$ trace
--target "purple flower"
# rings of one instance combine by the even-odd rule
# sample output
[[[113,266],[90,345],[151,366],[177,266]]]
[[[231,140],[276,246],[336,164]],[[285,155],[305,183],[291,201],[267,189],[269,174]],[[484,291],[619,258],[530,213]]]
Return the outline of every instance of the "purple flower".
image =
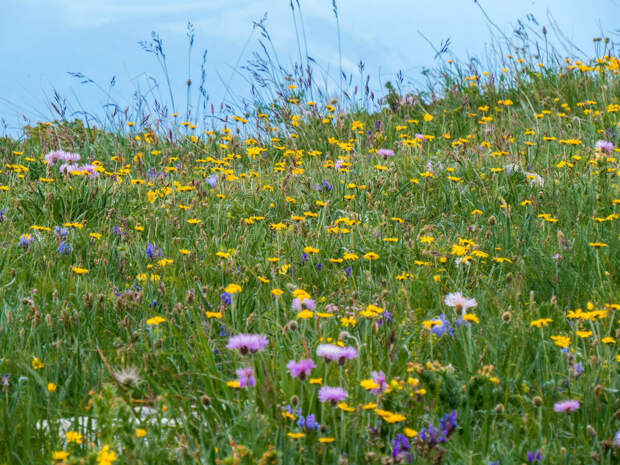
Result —
[[[268,342],[267,338],[263,335],[249,334],[238,334],[240,335],[233,336],[229,338],[228,343],[226,347],[231,350],[238,350],[242,355],[246,355],[248,353],[253,353],[264,350],[264,349]]]
[[[445,314],[442,313],[439,317],[434,320],[436,323],[431,329],[434,335],[439,338],[444,334],[448,333],[453,338],[453,333],[452,328],[449,322],[445,317]]]
[[[80,167],[80,170],[89,172],[88,173],[90,178],[94,178],[99,176],[99,173],[95,170],[95,166],[91,164],[85,164]]]
[[[391,149],[385,149],[383,148],[378,150],[378,155],[382,156],[385,158],[394,156],[394,151]]]
[[[348,359],[352,359],[357,357],[357,349],[353,347],[343,347],[331,344],[321,344],[317,346],[316,355],[322,357],[329,361],[338,361],[342,365]]]
[[[609,153],[614,149],[614,145],[612,142],[604,140],[598,140],[595,144],[595,149],[599,150],[602,152]]]
[[[62,255],[63,254],[68,255],[72,249],[70,245],[66,244],[66,242],[65,241],[61,241],[56,251],[57,253]]]
[[[71,174],[71,172],[79,170],[79,166],[77,164],[63,163],[64,164],[60,165],[59,170],[60,172],[66,175]]]
[[[155,258],[155,256],[160,257],[161,257],[161,251],[156,245],[149,242],[150,243],[147,243],[146,255],[151,259]]]
[[[334,405],[339,402],[347,398],[347,393],[343,388],[337,387],[324,386],[319,389],[318,397],[321,402],[330,402]]]
[[[304,418],[301,414],[301,410],[297,411],[299,418],[297,424],[299,427],[308,430],[317,430],[320,428],[320,424],[316,422],[314,414],[310,414]]]
[[[314,310],[316,305],[313,299],[309,298],[304,300],[303,301],[298,298],[294,298],[291,304],[291,308],[296,311],[299,311],[303,309]]]
[[[299,377],[300,380],[304,380],[306,376],[310,374],[311,369],[316,366],[312,359],[303,359],[298,362],[292,360],[288,362],[287,367],[292,377]]]
[[[55,235],[63,240],[68,236],[69,232],[68,228],[67,227],[63,227],[55,226],[54,231],[54,233]]]
[[[216,174],[214,174],[205,179],[207,183],[211,188],[215,188],[216,187],[218,178]]]
[[[3,209],[0,209],[0,223],[3,223],[5,221],[4,214],[5,208],[1,208]]]
[[[253,370],[250,366],[246,368],[237,369],[236,372],[238,379],[239,387],[244,388],[250,386],[256,386],[256,381],[253,375]]]
[[[231,294],[227,293],[229,292],[225,292],[220,295],[220,296],[222,303],[228,306],[231,305]]]
[[[80,160],[80,154],[75,153],[71,153],[65,152],[61,150],[49,152],[44,156],[45,161],[50,165],[54,165],[56,161],[73,162]]]
[[[397,463],[402,463],[402,459],[406,459],[408,463],[411,463],[412,457],[409,452],[410,446],[407,438],[403,434],[398,433],[392,441],[393,448],[392,455],[397,461]]]
[[[561,401],[554,404],[554,412],[562,412],[571,413],[579,409],[580,405],[579,400],[564,400],[566,401]]]
[[[352,269],[351,267],[347,267],[345,270],[346,277],[349,278],[350,276],[350,272],[351,274]]]
[[[419,439],[433,447],[438,444],[446,442],[451,434],[455,431],[457,426],[456,419],[457,412],[454,409],[452,412],[443,416],[440,422],[440,428],[433,427],[435,426],[429,423],[428,426],[422,429],[419,434]]]
[[[533,463],[533,462],[542,461],[542,456],[538,449],[537,451],[531,452],[527,452],[527,458],[528,462]]]
[[[371,378],[375,383],[379,385],[379,387],[375,389],[371,389],[370,392],[377,394],[379,394],[387,389],[386,379],[386,375],[383,371],[379,371],[379,372],[372,371],[371,374]]]

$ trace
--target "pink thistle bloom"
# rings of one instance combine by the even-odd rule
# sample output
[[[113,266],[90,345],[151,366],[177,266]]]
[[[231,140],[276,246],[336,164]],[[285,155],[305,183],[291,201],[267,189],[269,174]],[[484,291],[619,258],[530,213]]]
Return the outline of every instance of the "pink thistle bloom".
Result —
[[[306,376],[310,374],[311,369],[316,366],[312,359],[304,359],[297,362],[293,360],[288,362],[287,367],[292,377],[299,377],[300,380],[304,380]]]
[[[470,299],[464,296],[459,292],[455,293],[450,293],[444,297],[444,302],[447,306],[454,307],[457,314],[466,313],[467,309],[476,307],[477,303],[475,299]]]
[[[612,142],[604,140],[598,140],[595,144],[595,149],[597,149],[601,151],[602,152],[609,153],[614,149],[614,145]]]
[[[236,372],[238,379],[239,387],[244,388],[250,386],[256,386],[256,381],[253,375],[253,370],[250,366],[246,368],[237,369]]]
[[[342,366],[346,359],[353,359],[357,357],[357,349],[353,347],[341,347],[336,345],[330,344],[321,344],[317,347],[316,354],[317,356],[322,357],[329,361],[338,361]]]
[[[387,389],[386,378],[385,372],[381,371],[377,372],[373,371],[372,373],[371,371],[371,377],[373,381],[379,385],[379,388],[375,389],[372,389],[369,391],[375,394],[379,394]]]
[[[314,310],[316,305],[313,299],[309,298],[304,300],[303,301],[298,298],[294,298],[292,302],[291,306],[293,310],[299,311],[303,309]]]
[[[61,150],[56,150],[58,151],[54,151],[47,153],[44,157],[45,161],[50,165],[54,165],[56,161],[73,162],[80,160],[80,154],[75,153],[71,153],[65,152]]]
[[[249,334],[238,334],[240,335],[233,336],[229,338],[228,343],[226,347],[231,350],[238,350],[242,355],[246,355],[248,353],[253,353],[264,350],[264,349],[268,342],[267,338],[263,335]]]
[[[390,149],[382,149],[384,148],[377,150],[377,153],[385,158],[394,156],[394,151]]]
[[[73,171],[78,171],[80,167],[76,164],[64,163],[60,165],[59,170],[62,173],[66,175],[70,174]]]
[[[347,398],[347,391],[339,387],[322,386],[319,390],[318,397],[321,402],[325,402],[329,401],[334,405],[339,402]]]
[[[571,413],[579,409],[580,405],[579,400],[567,400],[558,402],[554,404],[554,412],[562,412]]]

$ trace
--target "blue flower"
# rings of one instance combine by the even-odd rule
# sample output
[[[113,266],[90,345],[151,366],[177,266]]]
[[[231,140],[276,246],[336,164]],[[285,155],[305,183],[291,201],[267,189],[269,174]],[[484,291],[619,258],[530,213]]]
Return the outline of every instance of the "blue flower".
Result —
[[[56,250],[57,253],[62,255],[63,254],[68,255],[72,249],[70,245],[68,244],[63,240],[64,241],[61,241]]]
[[[220,296],[222,303],[228,306],[231,305],[231,294],[227,292],[223,292]]]
[[[155,256],[160,257],[161,257],[161,250],[155,245],[150,243],[150,242],[147,244],[146,255],[152,260]]]
[[[207,184],[212,188],[215,188],[217,184],[218,177],[215,173],[207,178],[206,179]]]

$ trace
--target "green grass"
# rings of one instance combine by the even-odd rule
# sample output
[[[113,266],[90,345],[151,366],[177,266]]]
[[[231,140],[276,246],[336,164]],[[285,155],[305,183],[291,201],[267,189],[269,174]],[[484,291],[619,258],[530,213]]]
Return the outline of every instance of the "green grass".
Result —
[[[114,133],[83,128],[79,122],[40,124],[21,140],[1,140],[0,307],[0,374],[8,374],[1,388],[0,464],[51,463],[54,452],[69,451],[67,463],[241,463],[328,464],[390,463],[396,434],[407,434],[414,463],[522,464],[530,451],[541,451],[544,463],[617,463],[618,451],[610,446],[618,428],[620,260],[618,149],[606,154],[594,148],[597,139],[616,141],[620,125],[618,59],[610,58],[584,65],[572,64],[550,68],[516,62],[500,76],[467,76],[446,72],[442,97],[433,103],[391,104],[378,112],[354,111],[342,114],[322,104],[309,106],[294,88],[273,104],[270,116],[204,134],[173,121],[181,137],[171,142],[146,128]],[[43,161],[43,154],[56,148],[81,153],[81,163],[98,163],[99,176],[65,175]],[[458,426],[445,443],[429,449],[416,433],[456,409]],[[226,349],[229,334],[260,333],[270,340],[265,350],[247,357]],[[330,341],[356,347],[359,355],[341,365],[325,362],[315,355],[317,344]],[[451,291],[475,298],[478,306],[467,311],[479,321],[459,324],[459,315],[442,301]],[[319,382],[348,390],[347,406],[318,402]],[[66,443],[58,419],[92,418],[91,427],[70,427],[82,435],[81,443]],[[315,359],[312,381],[291,378],[285,364],[304,358]],[[313,313],[291,309],[294,290],[303,288],[317,303]],[[377,395],[359,384],[371,378],[371,371],[384,371],[390,389]],[[315,415],[319,431],[302,431],[284,409]],[[252,367],[257,385],[243,389],[229,386],[239,368]],[[428,329],[443,312],[453,333],[437,337]],[[554,402],[577,398],[581,408],[570,414],[554,412]],[[140,381],[122,383],[116,371],[136,367]],[[53,230],[68,223],[67,254],[57,251],[62,238]],[[153,407],[153,420],[145,424],[136,419],[139,407]],[[231,282],[242,287],[226,304],[221,295]],[[551,336],[568,336],[567,351],[562,351]],[[148,243],[161,250],[161,257],[147,257]],[[392,158],[377,155],[381,148],[395,150]],[[22,234],[31,234],[30,245],[19,246]],[[215,173],[219,177],[213,189],[205,179]],[[165,320],[157,326],[146,322],[157,315]],[[530,322],[545,318],[549,321],[538,329]],[[366,312],[371,304],[383,310]]]

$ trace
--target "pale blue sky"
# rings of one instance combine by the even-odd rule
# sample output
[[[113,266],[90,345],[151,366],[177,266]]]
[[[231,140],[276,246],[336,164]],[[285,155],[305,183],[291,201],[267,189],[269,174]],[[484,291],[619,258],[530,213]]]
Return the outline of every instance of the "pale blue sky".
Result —
[[[203,48],[208,48],[208,83],[212,102],[220,103],[225,82],[233,75],[232,90],[239,95],[247,95],[247,84],[232,72],[252,28],[252,22],[268,13],[268,28],[283,62],[290,65],[297,57],[297,48],[288,0],[251,1],[243,0],[0,0],[0,61],[3,65],[0,75],[0,115],[14,128],[20,124],[18,116],[24,114],[36,121],[51,118],[46,102],[53,86],[67,96],[77,95],[86,109],[96,112],[104,101],[103,97],[67,75],[67,71],[79,71],[104,85],[116,74],[118,82],[115,95],[122,101],[128,99],[139,76],[147,73],[162,78],[155,59],[140,48],[138,41],[150,38],[151,31],[158,31],[165,42],[176,97],[183,99],[187,63],[185,29],[189,19],[196,27],[196,45],[194,59],[194,82],[198,81],[199,56]],[[402,69],[415,80],[423,66],[432,67],[434,52],[416,31],[421,31],[435,44],[450,37],[452,51],[461,58],[482,54],[490,38],[489,25],[473,0],[384,0],[380,2],[365,0],[339,0],[338,4],[342,38],[343,68],[352,72],[361,58],[377,86]],[[551,13],[564,33],[587,53],[592,52],[592,37],[617,31],[620,23],[620,0],[512,0],[480,0],[490,17],[508,33],[528,12],[533,14],[541,25],[549,25],[547,11]],[[300,0],[310,54],[324,68],[336,72],[338,65],[335,22],[331,0]],[[255,38],[240,62],[245,62],[256,43]]]

